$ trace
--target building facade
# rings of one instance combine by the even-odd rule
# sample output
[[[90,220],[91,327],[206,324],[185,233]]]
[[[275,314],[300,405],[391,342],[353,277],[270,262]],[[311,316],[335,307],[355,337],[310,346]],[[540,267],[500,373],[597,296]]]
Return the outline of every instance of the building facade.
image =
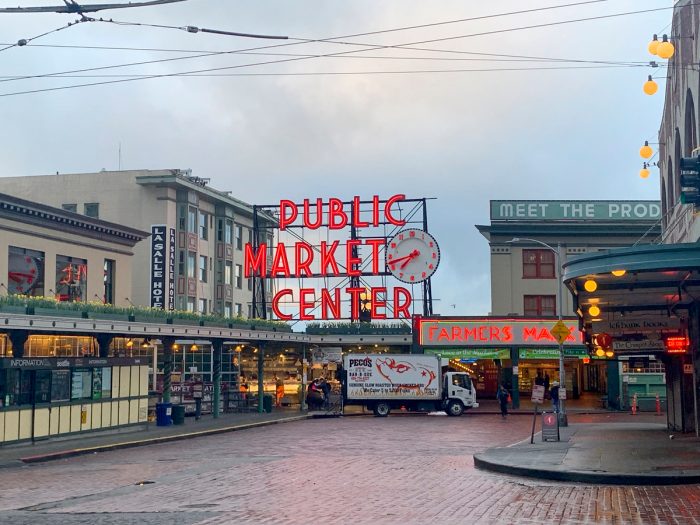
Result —
[[[151,242],[138,245],[134,251],[134,269],[129,293],[120,292],[113,301],[233,317],[252,317],[253,283],[243,275],[244,244],[253,240],[253,207],[209,186],[209,180],[193,176],[189,170],[133,170],[0,178],[0,190],[21,198],[37,199],[44,203],[79,215],[106,220],[152,233]],[[268,245],[272,248],[271,239],[263,239]]]
[[[475,226],[489,242],[491,257],[491,323],[503,317],[511,317],[510,324],[521,318],[536,320],[541,323],[554,325],[560,312],[565,321],[577,326],[575,315],[577,307],[571,294],[561,288],[561,267],[570,257],[638,244],[649,244],[660,236],[661,203],[654,201],[524,201],[494,200],[490,203],[490,224]],[[566,385],[567,391],[578,397],[588,392],[608,396],[611,407],[625,405],[626,397],[621,373],[628,371],[626,362],[590,359],[581,337],[564,345]],[[509,361],[500,361],[507,373],[516,376],[508,383],[518,386],[521,392],[529,392],[535,378],[539,376],[559,381],[558,346],[553,337],[521,344]],[[651,364],[657,379],[662,382],[658,365]]]

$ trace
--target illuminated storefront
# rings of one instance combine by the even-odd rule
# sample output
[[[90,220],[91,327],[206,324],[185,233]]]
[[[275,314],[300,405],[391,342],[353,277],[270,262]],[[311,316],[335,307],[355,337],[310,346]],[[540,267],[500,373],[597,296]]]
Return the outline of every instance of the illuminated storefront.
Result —
[[[414,339],[420,351],[450,359],[453,365],[470,373],[475,380],[479,394],[486,397],[494,397],[499,383],[504,383],[513,394],[514,406],[518,406],[520,393],[529,394],[538,375],[547,383],[559,381],[559,350],[558,343],[550,331],[556,322],[556,318],[548,319],[456,317],[423,317],[416,320]],[[588,353],[578,328],[577,320],[569,318],[564,321],[571,333],[563,343],[567,390],[574,399],[581,393],[583,371],[583,360],[588,358]]]

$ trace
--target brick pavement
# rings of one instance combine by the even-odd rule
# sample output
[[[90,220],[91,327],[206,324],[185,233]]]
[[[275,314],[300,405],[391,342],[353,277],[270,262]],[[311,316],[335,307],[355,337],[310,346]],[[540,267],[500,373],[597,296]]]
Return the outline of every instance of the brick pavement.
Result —
[[[25,524],[125,523],[272,524],[346,524],[581,523],[700,524],[700,485],[670,487],[641,487],[591,486],[522,479],[475,470],[471,455],[489,447],[509,444],[529,436],[530,419],[517,416],[504,421],[493,415],[480,415],[455,418],[410,415],[385,418],[361,417],[301,421],[197,439],[78,457],[47,463],[1,469],[5,481],[0,498],[0,523]]]

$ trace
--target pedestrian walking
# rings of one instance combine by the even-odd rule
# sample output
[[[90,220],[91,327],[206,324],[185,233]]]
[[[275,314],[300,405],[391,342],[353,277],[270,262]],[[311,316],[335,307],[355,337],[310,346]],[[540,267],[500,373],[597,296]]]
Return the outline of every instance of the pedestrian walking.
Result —
[[[499,402],[502,418],[505,419],[508,413],[508,404],[511,399],[510,395],[508,391],[502,383],[498,390],[496,397]]]
[[[554,381],[550,390],[550,396],[552,403],[553,409],[555,413],[559,413],[559,382]]]

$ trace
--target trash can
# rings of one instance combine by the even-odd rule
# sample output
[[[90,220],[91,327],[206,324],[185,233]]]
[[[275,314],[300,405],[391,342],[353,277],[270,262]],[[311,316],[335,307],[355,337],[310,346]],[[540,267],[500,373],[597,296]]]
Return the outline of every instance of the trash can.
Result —
[[[185,416],[185,405],[172,405],[172,421],[174,425],[184,424]]]
[[[264,412],[271,413],[272,410],[273,398],[271,395],[264,395],[263,398],[263,408]]]
[[[156,403],[156,420],[157,426],[168,426],[173,423],[171,415],[172,415],[172,403]]]

